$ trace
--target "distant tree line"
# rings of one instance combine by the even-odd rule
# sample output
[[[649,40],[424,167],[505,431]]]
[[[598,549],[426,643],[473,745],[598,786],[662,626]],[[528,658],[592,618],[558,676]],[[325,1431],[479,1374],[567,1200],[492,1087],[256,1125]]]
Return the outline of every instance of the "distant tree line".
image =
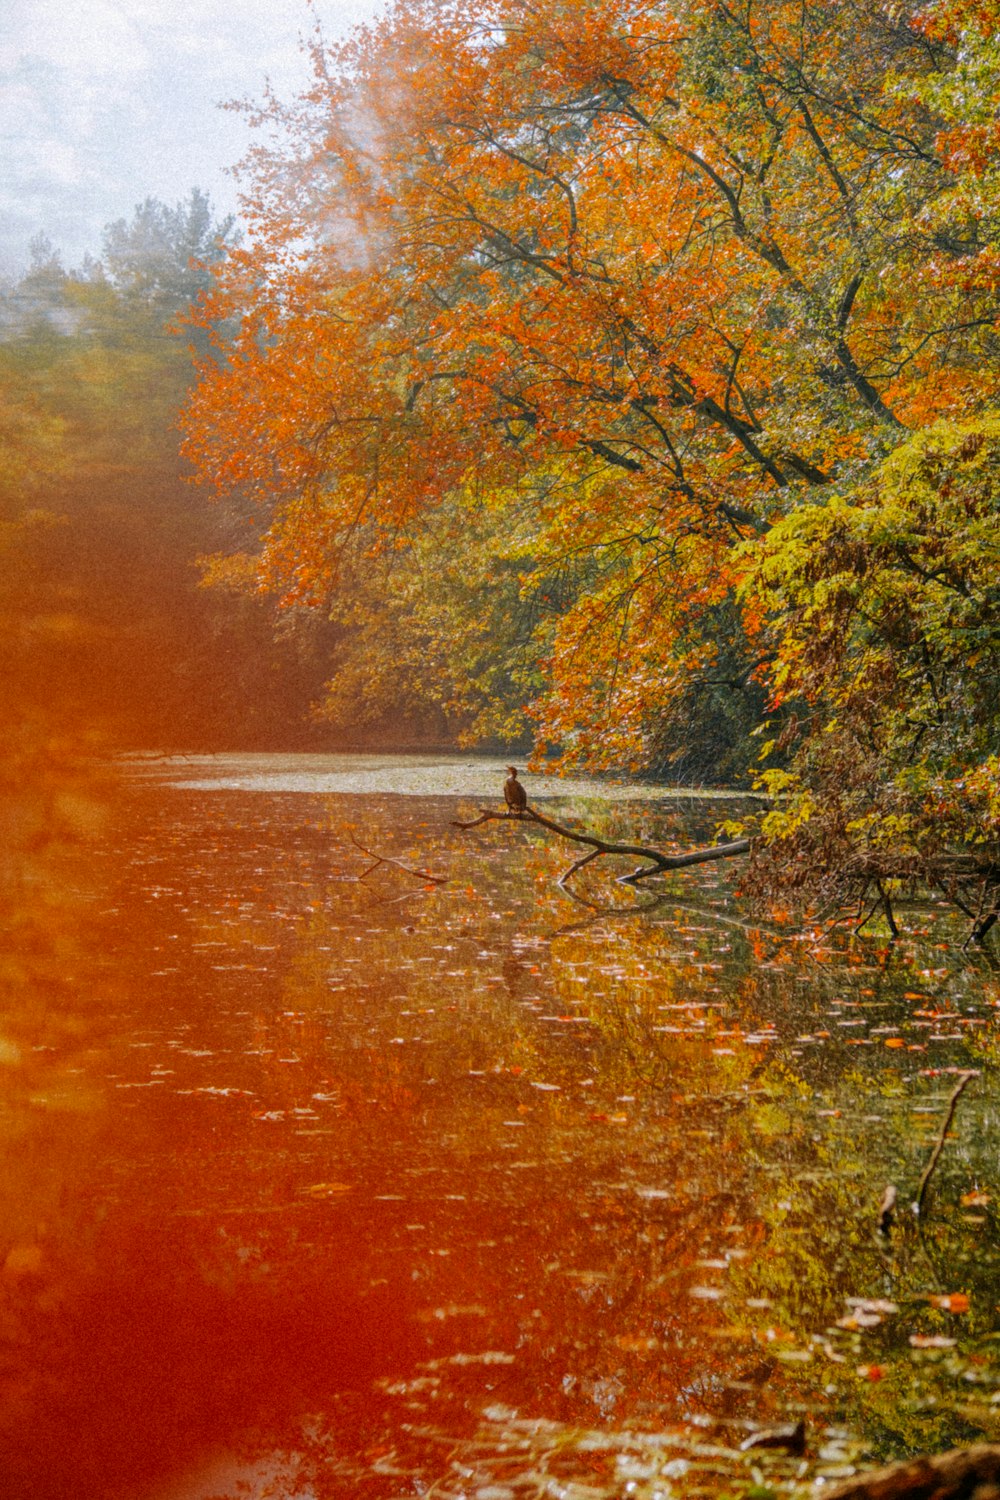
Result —
[[[179,451],[178,415],[195,377],[195,359],[208,356],[208,335],[178,321],[212,282],[211,268],[233,237],[232,220],[216,221],[206,195],[198,191],[173,208],[150,198],[105,231],[101,256],[69,271],[44,236],[34,241],[29,271],[0,292],[0,560],[4,576],[0,660],[9,729],[19,722],[100,731],[106,744],[143,749],[293,748],[317,742],[307,713],[326,677],[322,621],[280,618],[269,599],[204,588],[199,558],[240,543],[246,532],[234,510],[210,506],[191,487]]]

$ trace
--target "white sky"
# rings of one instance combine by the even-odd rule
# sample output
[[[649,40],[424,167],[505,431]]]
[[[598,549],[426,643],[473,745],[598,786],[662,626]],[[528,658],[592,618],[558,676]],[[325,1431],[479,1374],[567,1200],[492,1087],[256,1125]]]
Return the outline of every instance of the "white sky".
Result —
[[[243,155],[250,133],[241,117],[217,106],[233,98],[258,98],[268,77],[281,97],[289,97],[309,76],[298,42],[313,31],[314,15],[306,0],[0,0],[0,277],[16,273],[26,263],[28,242],[41,231],[49,235],[68,267],[79,263],[86,252],[99,256],[102,228],[150,195],[173,205],[197,186],[208,191],[220,214],[235,208],[235,188],[225,170]],[[382,8],[376,0],[316,0],[315,12],[331,40]]]

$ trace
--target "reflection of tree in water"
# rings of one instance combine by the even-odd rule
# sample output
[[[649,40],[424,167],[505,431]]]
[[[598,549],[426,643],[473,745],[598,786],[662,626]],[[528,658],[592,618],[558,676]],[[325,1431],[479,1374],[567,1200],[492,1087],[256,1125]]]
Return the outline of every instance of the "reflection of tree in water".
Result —
[[[948,1083],[919,1071],[969,1060],[968,1031],[986,1062],[996,1034],[954,1018],[983,1019],[982,981],[916,954],[914,962],[771,937],[725,922],[724,883],[686,881],[676,905],[630,919],[584,915],[552,886],[553,852],[512,832],[515,850],[480,847],[447,887],[424,890],[390,869],[359,887],[360,858],[334,820],[363,806],[304,798],[167,800],[150,790],[108,840],[114,891],[115,1034],[108,1039],[115,1111],[95,1165],[80,1167],[61,1227],[88,1201],[106,1216],[87,1274],[66,1285],[63,1351],[50,1338],[48,1427],[87,1433],[67,1450],[81,1472],[126,1474],[190,1461],[198,1443],[240,1444],[290,1496],[305,1493],[304,1463],[316,1494],[387,1497],[418,1480],[444,1497],[490,1484],[541,1494],[549,1478],[619,1495],[625,1471],[651,1496],[665,1463],[694,1463],[709,1494],[747,1478],[738,1443],[758,1424],[809,1413],[812,1452],[843,1421],[888,1451],[973,1429],[972,1418],[915,1410],[920,1391],[968,1407],[974,1345],[913,1350],[908,1335],[964,1327],[985,1338],[991,1257],[961,1278],[974,1312],[959,1316],[906,1298],[931,1289],[926,1255],[903,1239],[881,1248],[872,1236],[877,1200],[890,1176],[903,1192],[918,1179]],[[925,1236],[931,1258],[949,1270],[993,1233],[989,1203],[960,1226],[949,1206],[975,1182],[990,1193],[995,1124],[985,1096],[969,1094],[932,1186]],[[447,822],[368,800],[365,843],[426,869],[448,866]],[[143,1441],[109,1458],[109,1404],[87,1384],[95,1372]],[[890,1298],[902,1309],[870,1327],[837,1327],[856,1299]],[[273,1467],[276,1448],[296,1454],[287,1484]],[[791,1485],[795,1460],[767,1459]],[[881,1382],[856,1374],[883,1365]]]
[[[0,1441],[10,1471],[16,1473],[22,1446],[33,1445],[37,1413],[59,1399],[59,1368],[66,1341],[66,1308],[81,1280],[93,1269],[95,1225],[79,1186],[87,1181],[104,1101],[99,1059],[115,997],[115,979],[101,959],[94,905],[103,885],[94,865],[94,843],[104,824],[106,787],[69,732],[57,736],[37,722],[9,723],[0,770],[4,858],[0,865],[0,924],[4,932],[0,1033],[3,1103],[0,1118],[0,1323],[3,1375],[0,1385]]]
[[[711,1420],[722,1442],[786,1411],[810,1411],[820,1425],[849,1420],[877,1452],[930,1449],[992,1430],[983,1414],[955,1408],[955,1385],[971,1368],[965,1357],[940,1370],[941,1354],[913,1350],[907,1333],[929,1341],[946,1314],[927,1303],[928,1276],[912,1263],[891,1268],[873,1236],[876,1203],[887,1174],[915,1177],[912,1129],[897,1105],[903,1091],[893,1053],[878,1054],[873,1078],[851,1066],[858,1054],[830,1039],[829,1026],[860,1008],[869,1031],[899,1034],[914,1025],[914,962],[884,963],[868,949],[813,952],[743,934],[720,943],[718,929],[689,920],[614,929],[578,928],[547,943],[515,938],[502,964],[508,997],[523,1005],[518,1054],[569,1089],[582,1064],[620,1109],[592,1112],[593,1126],[619,1128],[639,1161],[670,1160],[662,1214],[640,1214],[620,1195],[590,1203],[579,1189],[574,1215],[553,1232],[579,1304],[546,1288],[547,1321],[528,1330],[517,1347],[519,1370],[496,1382],[516,1412],[527,1389],[547,1393],[540,1404],[550,1421],[628,1424],[644,1417]],[[876,1300],[888,1277],[910,1309],[904,1337],[866,1351],[862,1325],[849,1328],[851,1303]],[[608,1158],[581,1145],[578,1119],[570,1146],[582,1183],[608,1177]],[[573,1044],[540,1043],[532,996],[543,987],[549,1024],[564,1022]],[[951,1219],[938,1225],[943,1263],[955,1269],[969,1256]],[[996,1263],[986,1260],[973,1284],[983,1308]],[[964,994],[967,976],[940,970],[937,987]],[[521,1260],[525,1283],[543,1284],[551,1269]],[[538,1200],[550,1220],[561,1189],[557,1180]],[[549,1103],[549,1132],[557,1133],[559,1100]],[[563,1371],[561,1403],[551,1390],[554,1370]],[[820,1130],[814,1106],[834,1098],[838,1106],[825,1109]],[[859,1118],[879,1108],[886,1112],[859,1130]],[[920,1411],[936,1382],[938,1407]],[[644,1120],[639,1150],[630,1113]],[[515,1424],[503,1427],[503,1440],[516,1446]],[[593,1432],[575,1429],[592,1452]],[[572,1450],[571,1425],[560,1440]]]
[[[517,928],[489,949],[490,963],[471,964],[482,957],[484,911],[444,921],[437,897],[401,923],[367,931],[365,980],[340,987],[335,1011],[328,1006],[326,981],[349,932],[335,915],[314,915],[284,992],[305,1035],[312,1027],[330,1073],[349,1052],[351,1080],[337,1083],[349,1093],[336,1168],[407,1189],[407,1216],[421,1220],[422,1239],[405,1247],[432,1305],[482,1310],[466,1330],[504,1356],[490,1372],[489,1396],[516,1406],[540,1403],[550,1420],[623,1420],[636,1411],[690,1413],[709,1387],[725,1388],[726,1350],[712,1296],[691,1297],[689,1284],[712,1278],[695,1263],[717,1249],[720,1231],[742,1230],[735,1212],[739,1186],[720,1182],[709,1146],[721,1133],[699,1106],[716,1074],[704,1053],[705,997],[718,991],[717,975],[671,966],[669,987],[654,990],[660,1005],[687,981],[689,1036],[666,1039],[651,1029],[660,1013],[608,992],[607,977],[584,951],[583,969],[601,976],[593,1006],[589,986],[573,993],[574,946]],[[468,1379],[445,1358],[425,1379],[434,1398],[426,1419],[461,1410],[485,1394],[480,1371],[472,1360]],[[442,997],[439,973],[400,986],[400,977],[426,955],[429,937],[450,954],[446,961],[461,981],[443,1006],[414,1003]],[[502,1166],[503,1130],[531,1132],[509,1168]],[[432,1138],[414,1142],[415,1100],[427,1099],[422,1112]],[[651,1120],[645,1095],[671,1084]],[[754,1375],[770,1367],[753,1353],[738,1373]],[[373,1160],[372,1137],[378,1131],[384,1156]],[[421,1406],[421,1389],[407,1390],[411,1405]],[[498,967],[505,984],[488,984]],[[631,981],[628,955],[621,978]],[[369,1040],[356,1046],[362,1025]]]

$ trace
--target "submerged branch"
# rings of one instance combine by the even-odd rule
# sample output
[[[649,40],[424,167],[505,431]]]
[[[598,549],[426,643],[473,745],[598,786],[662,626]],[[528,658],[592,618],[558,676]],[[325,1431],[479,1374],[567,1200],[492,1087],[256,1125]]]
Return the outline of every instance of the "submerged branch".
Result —
[[[921,1213],[926,1189],[938,1161],[954,1116],[959,1098],[971,1079],[978,1076],[978,1070],[969,1070],[962,1073],[950,1097],[948,1108],[935,1145],[920,1181],[914,1205],[917,1214]]]
[[[415,878],[436,884],[445,884],[447,876],[440,876],[424,870],[416,870],[404,865],[398,860],[392,857],[381,854],[362,845],[353,834],[349,835],[352,844],[362,853],[369,857],[374,862],[356,878],[362,882],[378,868],[383,864],[390,865]]]
[[[647,865],[619,878],[619,882],[634,885],[652,875],[716,860],[738,856],[750,852],[750,839],[744,839],[697,849],[678,854],[669,854],[649,846],[606,841],[594,835],[575,831],[546,817],[528,805],[519,815],[482,808],[478,817],[469,821],[453,820],[453,825],[466,831],[490,821],[506,821],[514,815],[520,821],[527,818],[563,838],[589,847],[590,852],[574,862],[561,876],[559,883],[563,884],[577,871],[600,856],[619,855],[639,858],[648,861]]]

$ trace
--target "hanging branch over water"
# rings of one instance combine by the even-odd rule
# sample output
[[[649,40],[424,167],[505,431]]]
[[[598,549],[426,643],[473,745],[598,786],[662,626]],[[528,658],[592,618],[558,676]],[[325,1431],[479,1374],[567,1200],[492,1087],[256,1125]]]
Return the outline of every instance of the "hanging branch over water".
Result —
[[[589,863],[603,856],[629,856],[649,861],[646,865],[618,878],[620,883],[635,885],[653,875],[711,861],[744,855],[750,851],[750,839],[743,839],[675,854],[669,854],[649,846],[606,841],[592,834],[576,831],[546,817],[529,806],[517,814],[481,808],[477,818],[467,821],[453,820],[453,826],[467,831],[491,821],[507,822],[513,817],[518,821],[528,819],[559,836],[575,843],[588,846],[589,852],[574,862],[559,878],[559,885],[565,885],[570,877]]]

